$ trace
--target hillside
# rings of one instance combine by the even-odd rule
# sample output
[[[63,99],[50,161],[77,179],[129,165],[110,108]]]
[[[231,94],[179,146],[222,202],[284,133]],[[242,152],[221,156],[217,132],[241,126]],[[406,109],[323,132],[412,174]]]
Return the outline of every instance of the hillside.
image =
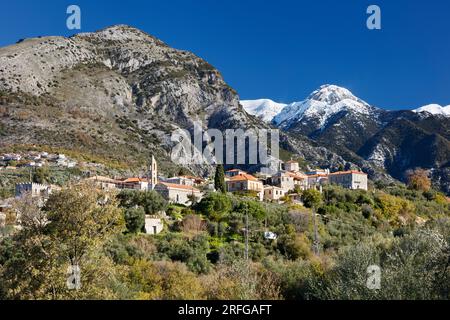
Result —
[[[173,131],[180,128],[192,131],[195,122],[200,122],[203,128],[228,129],[269,128],[268,124],[247,113],[240,104],[238,95],[224,80],[218,70],[192,53],[171,48],[159,40],[135,28],[119,25],[93,33],[78,34],[70,38],[58,37],[47,37],[23,40],[14,45],[0,49],[0,133],[2,137],[0,144],[2,150],[40,146],[68,150],[102,159],[108,163],[116,163],[132,169],[142,169],[151,155],[155,155],[161,164],[162,169],[177,170],[175,165],[169,160],[173,143],[170,138]],[[281,140],[282,153],[286,159],[293,156],[304,158],[311,166],[334,167],[345,165],[349,162],[325,148],[317,145],[307,137],[294,137],[282,133]],[[186,165],[187,169],[197,174],[204,175],[211,173],[212,167],[208,165]]]

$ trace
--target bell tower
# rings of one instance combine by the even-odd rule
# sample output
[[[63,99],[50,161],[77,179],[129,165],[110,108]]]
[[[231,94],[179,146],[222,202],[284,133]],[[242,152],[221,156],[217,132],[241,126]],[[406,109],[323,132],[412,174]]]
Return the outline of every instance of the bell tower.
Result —
[[[150,163],[149,180],[149,187],[148,185],[149,190],[154,190],[154,189],[158,183],[158,165],[154,157],[155,156],[152,156],[151,165]]]

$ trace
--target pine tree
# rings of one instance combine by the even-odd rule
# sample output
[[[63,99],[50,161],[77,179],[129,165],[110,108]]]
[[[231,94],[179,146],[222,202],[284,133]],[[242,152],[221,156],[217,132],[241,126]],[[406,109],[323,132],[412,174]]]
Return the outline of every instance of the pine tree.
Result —
[[[217,165],[216,170],[215,176],[214,180],[215,186],[216,191],[219,191],[225,193],[226,191],[225,176],[224,169],[223,165]]]

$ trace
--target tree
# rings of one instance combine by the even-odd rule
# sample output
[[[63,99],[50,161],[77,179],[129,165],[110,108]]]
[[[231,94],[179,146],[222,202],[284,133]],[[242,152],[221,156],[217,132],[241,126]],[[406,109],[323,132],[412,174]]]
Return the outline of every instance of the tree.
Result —
[[[251,200],[243,200],[238,203],[235,209],[235,211],[240,213],[245,216],[247,214],[257,219],[258,220],[262,220],[264,219],[266,215],[266,211],[264,207],[262,206],[260,202],[255,201]]]
[[[125,210],[125,215],[124,213],[126,227],[128,232],[131,233],[138,233],[142,231],[144,227],[145,223],[145,212],[143,208],[141,207],[136,207],[134,208],[130,208]]]
[[[123,190],[123,191],[119,193],[118,198],[121,207],[126,208],[131,208],[139,206],[144,208],[145,214],[150,215],[155,215],[162,211],[166,210],[168,205],[167,201],[158,193],[154,191]]]
[[[311,242],[304,233],[296,233],[295,226],[293,225],[287,225],[285,233],[279,237],[277,244],[280,251],[282,253],[289,259],[296,260],[300,258],[305,259],[309,259],[312,255],[311,246]]]
[[[320,192],[315,189],[308,189],[303,192],[302,196],[302,200],[305,206],[305,207],[312,208],[317,208],[320,204],[322,201],[322,196]]]
[[[215,300],[277,300],[281,298],[279,283],[278,279],[272,272],[262,268],[259,264],[249,263],[241,260],[237,260],[227,264],[220,264],[215,271],[210,274],[203,279],[205,289],[208,299]]]
[[[221,221],[231,212],[232,208],[232,202],[226,194],[222,193],[216,193],[210,193],[198,203],[195,207],[195,209],[206,216],[210,219],[217,222]]]
[[[54,241],[64,248],[64,253],[73,265],[79,265],[83,256],[89,249],[107,240],[110,235],[115,234],[123,230],[123,218],[122,211],[117,206],[117,202],[113,196],[96,189],[92,184],[81,184],[74,185],[55,193],[50,196],[43,209],[46,213],[49,220],[48,231]]]
[[[410,170],[408,170],[406,174],[408,187],[414,190],[416,190],[426,192],[430,190],[431,188],[431,180],[429,177],[429,172],[426,170],[420,169]]]
[[[144,208],[146,214],[149,215],[155,215],[162,211],[164,211],[167,209],[168,203],[160,194],[154,191],[147,191],[145,192],[141,192],[140,194],[139,201],[140,205]]]
[[[32,178],[34,183],[43,184],[47,183],[49,180],[50,176],[49,171],[47,167],[42,167],[38,168],[34,171],[33,176]]]
[[[224,193],[228,190],[226,190],[225,177],[224,169],[223,165],[219,164],[216,168],[215,179],[214,177],[215,188],[217,192],[221,192]]]
[[[123,229],[122,210],[118,208],[114,195],[96,189],[94,185],[80,184],[70,186],[51,195],[43,208],[39,199],[27,198],[18,200],[15,208],[20,218],[21,229],[12,238],[14,254],[8,255],[4,261],[0,261],[0,281],[4,286],[3,291],[8,299],[50,299],[103,298],[110,299],[115,295],[107,288],[110,280],[115,277],[115,270],[109,258],[105,256],[100,248],[114,235],[120,233]],[[82,288],[78,290],[70,290],[67,286],[67,271],[69,266],[78,266],[81,270],[81,278]]]
[[[147,300],[195,300],[204,299],[204,290],[200,282],[194,273],[190,272],[183,263],[177,262],[151,262],[144,260],[137,260],[130,268],[127,279],[128,285],[132,288],[135,293],[134,299]]]

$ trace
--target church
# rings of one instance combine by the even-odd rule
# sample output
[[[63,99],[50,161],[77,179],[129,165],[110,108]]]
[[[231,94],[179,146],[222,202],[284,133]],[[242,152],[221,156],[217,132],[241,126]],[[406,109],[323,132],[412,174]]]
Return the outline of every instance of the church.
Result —
[[[173,183],[176,179],[168,179],[168,182],[158,180],[158,165],[154,157],[152,157],[151,166],[150,165],[149,183],[148,188],[157,192],[165,199],[170,203],[185,205],[190,205],[194,197],[196,201],[201,200],[203,195],[201,191],[193,186],[189,184],[183,183],[184,184]]]

